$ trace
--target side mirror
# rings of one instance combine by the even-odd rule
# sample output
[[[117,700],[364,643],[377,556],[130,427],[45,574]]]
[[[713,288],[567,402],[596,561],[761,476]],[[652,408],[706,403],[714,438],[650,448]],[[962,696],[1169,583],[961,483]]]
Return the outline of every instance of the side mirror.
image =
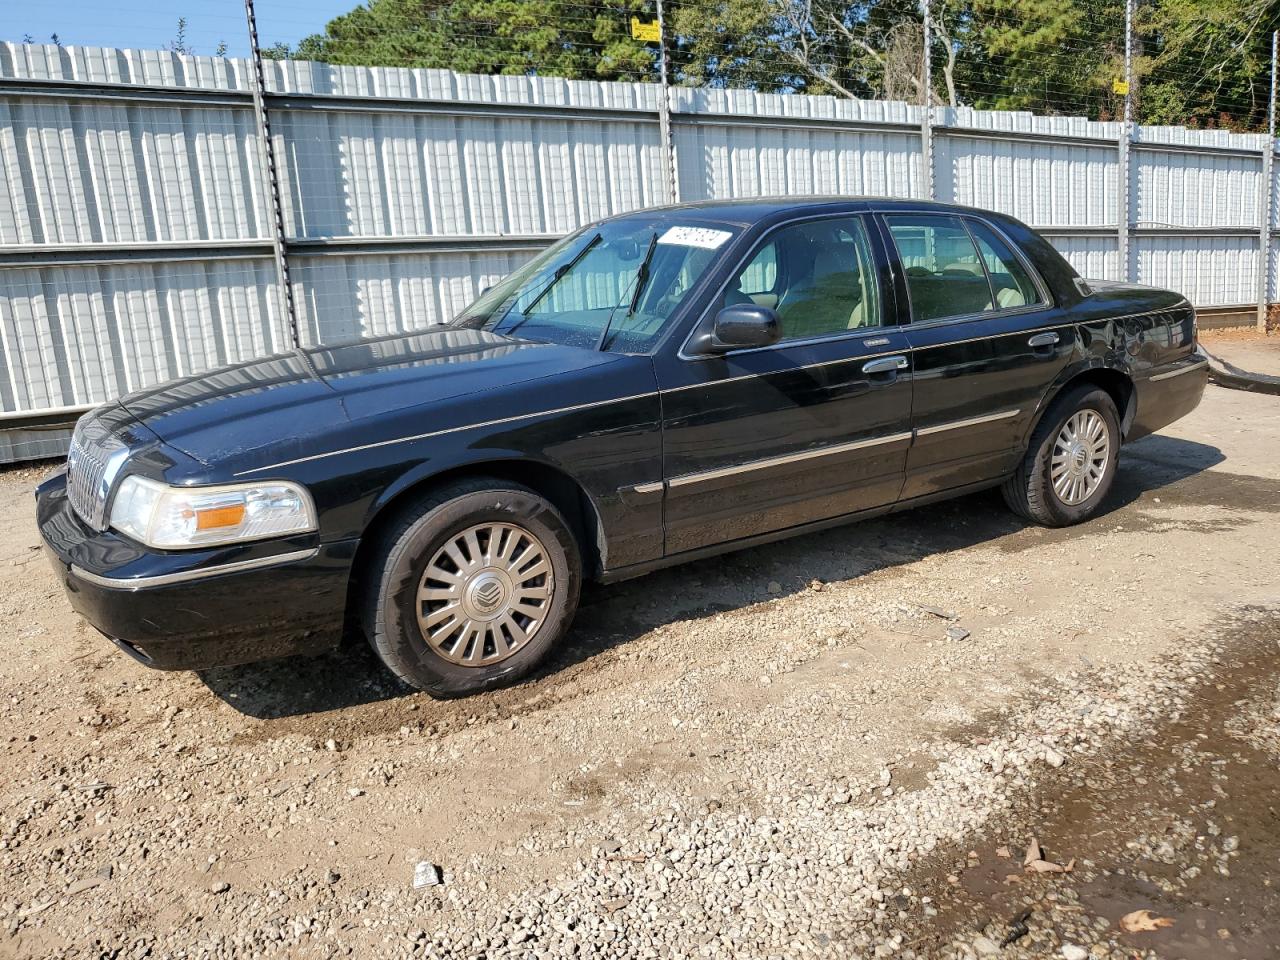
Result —
[[[711,352],[721,352],[732,349],[768,346],[779,341],[781,333],[778,317],[773,309],[753,304],[736,304],[722,308],[715,317],[712,336],[707,346]]]

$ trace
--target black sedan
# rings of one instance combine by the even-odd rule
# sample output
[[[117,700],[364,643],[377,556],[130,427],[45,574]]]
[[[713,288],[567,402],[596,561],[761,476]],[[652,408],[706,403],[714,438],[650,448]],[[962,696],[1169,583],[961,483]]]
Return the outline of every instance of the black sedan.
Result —
[[[1048,243],[1020,222],[999,214],[923,202],[840,199],[698,203],[628,214],[587,227],[553,246],[485,293],[448,326],[381,339],[299,351],[163,385],[99,408],[79,421],[66,467],[37,488],[39,526],[74,608],[123,649],[152,667],[196,668],[325,649],[360,630],[395,675],[436,695],[457,695],[508,683],[529,672],[570,629],[583,577],[610,582],[672,564],[995,486],[1019,515],[1051,527],[1076,523],[1096,513],[1115,477],[1120,444],[1169,424],[1197,406],[1207,381],[1192,308],[1182,296],[1148,287],[1084,281]]]

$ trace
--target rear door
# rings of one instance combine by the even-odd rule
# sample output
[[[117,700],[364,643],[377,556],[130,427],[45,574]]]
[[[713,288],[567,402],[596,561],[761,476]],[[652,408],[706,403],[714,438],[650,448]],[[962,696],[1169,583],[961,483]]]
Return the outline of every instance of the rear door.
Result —
[[[889,247],[896,253],[907,337],[913,352],[913,421],[915,439],[907,461],[903,500],[988,481],[1010,474],[1022,455],[1022,444],[1043,393],[1069,361],[1074,347],[1073,327],[1027,259],[993,223],[977,217],[942,214],[884,214],[881,221]]]
[[[873,221],[861,214],[810,219],[781,225],[762,237],[710,304],[704,323],[726,304],[754,302],[777,310],[784,339],[772,347],[741,350],[715,357],[674,355],[656,358],[663,405],[666,553],[671,555],[895,502],[902,484],[909,442],[912,375],[906,336],[898,329],[886,251]]]

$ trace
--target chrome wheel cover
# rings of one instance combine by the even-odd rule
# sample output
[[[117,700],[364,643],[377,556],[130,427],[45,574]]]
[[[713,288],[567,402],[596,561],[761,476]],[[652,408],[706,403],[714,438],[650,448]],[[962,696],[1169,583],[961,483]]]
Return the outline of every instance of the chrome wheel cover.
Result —
[[[488,666],[503,661],[523,648],[543,625],[548,614],[555,587],[549,554],[539,539],[523,527],[505,523],[486,523],[473,526],[450,537],[428,563],[417,590],[417,618],[421,634],[433,651],[450,662],[465,666]]]
[[[1099,488],[1109,466],[1111,438],[1106,420],[1096,410],[1086,409],[1075,412],[1065,423],[1054,441],[1050,464],[1050,478],[1055,495],[1065,505],[1073,506],[1084,502]]]

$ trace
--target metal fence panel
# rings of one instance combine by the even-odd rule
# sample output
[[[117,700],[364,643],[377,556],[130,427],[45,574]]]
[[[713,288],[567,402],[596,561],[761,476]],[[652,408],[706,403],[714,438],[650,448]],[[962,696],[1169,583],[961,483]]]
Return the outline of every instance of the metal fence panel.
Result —
[[[1055,236],[1051,238],[1054,246],[1076,270],[1082,276],[1087,278],[1104,279],[1118,277],[1120,273],[1118,242],[1115,237],[1099,236]]]
[[[299,314],[299,330],[305,345],[328,343],[416,330],[449,320],[458,309],[476,298],[481,290],[505,276],[526,260],[528,254],[496,252],[486,253],[361,255],[357,256],[331,255],[301,258],[291,272]]]
[[[1097,147],[1046,142],[978,139],[950,134],[936,139],[938,199],[1008,213],[1030,224],[1061,226],[1102,225],[1118,223],[1119,213],[1117,152],[1113,144],[1100,143]]]
[[[1243,237],[1184,238],[1180,237],[1140,237],[1133,241],[1138,272],[1144,284],[1179,290],[1195,304],[1246,304],[1255,294],[1257,282],[1257,238]]]
[[[1257,227],[1261,218],[1261,156],[1172,153],[1161,151],[1145,150],[1138,153],[1136,159],[1136,185],[1134,218],[1138,225],[1191,227],[1222,226]]]
[[[0,270],[0,407],[5,411],[34,411],[98,404],[141,387],[289,349],[273,292],[276,280],[273,264],[265,260],[118,264]]]
[[[3,433],[6,419],[89,405],[176,376],[190,376],[292,347],[281,312],[247,61],[172,53],[0,43],[0,461],[58,449],[64,433]],[[660,86],[518,76],[471,76],[442,71],[268,61],[265,69],[302,344],[317,344],[415,329],[442,322],[552,238],[597,218],[665,202],[667,149],[659,122]],[[668,91],[677,185],[682,200],[807,194],[920,197],[925,185],[920,108],[906,103],[678,87]],[[964,108],[934,108],[933,187],[937,198],[1008,212],[1041,229],[1084,276],[1123,277],[1116,235],[1122,219],[1118,123]],[[1148,126],[1136,130],[1130,176],[1133,280],[1180,289],[1200,306],[1247,304],[1256,298],[1263,136]]]
[[[255,167],[256,138],[250,111],[223,108],[177,108],[109,103],[86,103],[18,98],[0,102],[0,244],[115,244],[256,238],[263,235],[262,195]]]

